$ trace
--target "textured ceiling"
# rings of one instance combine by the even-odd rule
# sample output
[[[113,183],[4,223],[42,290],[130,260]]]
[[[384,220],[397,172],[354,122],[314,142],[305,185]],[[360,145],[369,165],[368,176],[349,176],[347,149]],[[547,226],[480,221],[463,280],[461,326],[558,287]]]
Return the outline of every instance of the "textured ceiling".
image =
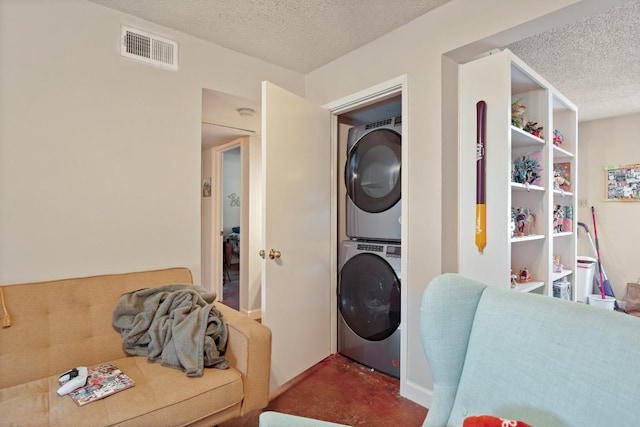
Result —
[[[579,20],[572,24],[560,27],[520,41],[506,47],[552,84],[578,107],[581,121],[626,114],[640,111],[640,1],[634,0],[617,6],[607,11]]]
[[[395,29],[433,9],[452,0],[179,0],[89,0],[97,3],[197,37],[225,47],[284,67],[305,74]]]
[[[88,0],[168,27],[233,50],[303,73],[307,73],[446,3],[451,0],[138,0]],[[612,9],[525,39],[504,47],[508,48],[545,78],[578,106],[580,121],[640,112],[640,0],[625,2],[616,0]]]

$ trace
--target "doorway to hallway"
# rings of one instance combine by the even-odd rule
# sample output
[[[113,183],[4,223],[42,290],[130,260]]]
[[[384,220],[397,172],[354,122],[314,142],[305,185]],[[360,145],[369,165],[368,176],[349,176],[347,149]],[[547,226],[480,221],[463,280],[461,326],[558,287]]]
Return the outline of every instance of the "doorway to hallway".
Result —
[[[227,305],[239,311],[239,291],[241,254],[240,250],[241,240],[241,201],[242,197],[241,148],[239,144],[221,151],[222,158],[221,191],[218,195],[219,199],[218,207],[221,220],[222,252],[221,260],[213,260],[213,262],[222,262],[222,292],[219,299]]]
[[[217,91],[202,89],[202,174],[203,188],[208,185],[210,196],[202,198],[201,248],[202,286],[213,291],[228,305],[255,318],[260,317],[260,283],[258,247],[259,225],[253,217],[260,217],[249,212],[259,212],[259,201],[251,194],[255,193],[260,170],[260,103]],[[252,116],[246,110],[255,111]]]

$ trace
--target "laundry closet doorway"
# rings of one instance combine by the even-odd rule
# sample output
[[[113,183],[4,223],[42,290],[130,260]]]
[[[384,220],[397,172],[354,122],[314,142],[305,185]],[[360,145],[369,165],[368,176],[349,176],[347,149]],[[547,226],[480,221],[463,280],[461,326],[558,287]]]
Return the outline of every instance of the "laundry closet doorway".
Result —
[[[408,104],[406,96],[407,85],[406,76],[400,76],[326,105],[333,115],[333,134],[336,163],[336,190],[337,200],[335,236],[336,296],[334,341],[338,351],[364,365],[400,378],[401,395],[407,388],[408,339],[407,334],[407,296],[407,281],[400,271],[406,271],[406,259],[404,250],[407,246],[407,222],[402,220],[401,212],[406,212],[407,199],[399,196],[407,193],[406,166],[408,139]],[[372,313],[348,311],[353,308],[366,306],[369,301],[376,317],[382,312],[377,309],[390,304],[386,313],[393,328],[386,329],[384,334],[373,337],[351,331],[352,325],[342,326],[352,321],[351,313],[369,326]],[[370,294],[363,298],[372,276],[376,282],[383,272],[391,279],[380,295]],[[351,270],[351,265],[361,259],[376,261],[367,267]],[[366,202],[371,197],[375,207],[353,201],[359,193],[364,193]],[[365,214],[349,207],[349,203],[363,210]],[[380,216],[384,221],[369,217],[370,213]],[[384,200],[384,208],[374,204]],[[354,228],[354,218],[360,224]],[[379,234],[368,234],[372,230]],[[376,299],[383,294],[384,299]],[[400,139],[405,141],[398,145]]]

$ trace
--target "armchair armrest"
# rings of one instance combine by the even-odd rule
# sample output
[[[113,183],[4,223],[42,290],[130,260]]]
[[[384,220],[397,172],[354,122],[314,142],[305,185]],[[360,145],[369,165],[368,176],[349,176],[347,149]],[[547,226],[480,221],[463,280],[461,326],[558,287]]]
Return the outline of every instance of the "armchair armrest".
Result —
[[[265,408],[268,404],[271,357],[271,333],[270,329],[241,313],[220,303],[216,302],[216,307],[223,313],[228,329],[228,339],[225,357],[233,367],[241,372],[244,385],[244,399],[241,411],[241,416],[253,410]]]

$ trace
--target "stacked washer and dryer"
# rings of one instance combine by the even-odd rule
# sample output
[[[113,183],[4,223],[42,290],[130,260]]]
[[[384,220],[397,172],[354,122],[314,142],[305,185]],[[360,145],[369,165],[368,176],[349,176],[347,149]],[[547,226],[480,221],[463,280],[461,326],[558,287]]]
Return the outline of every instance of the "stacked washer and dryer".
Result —
[[[399,378],[400,372],[401,260],[401,116],[396,116],[349,129],[347,145],[347,158],[345,170],[346,198],[346,233],[350,240],[342,241],[339,253],[338,314],[338,351],[353,360],[374,369]]]

